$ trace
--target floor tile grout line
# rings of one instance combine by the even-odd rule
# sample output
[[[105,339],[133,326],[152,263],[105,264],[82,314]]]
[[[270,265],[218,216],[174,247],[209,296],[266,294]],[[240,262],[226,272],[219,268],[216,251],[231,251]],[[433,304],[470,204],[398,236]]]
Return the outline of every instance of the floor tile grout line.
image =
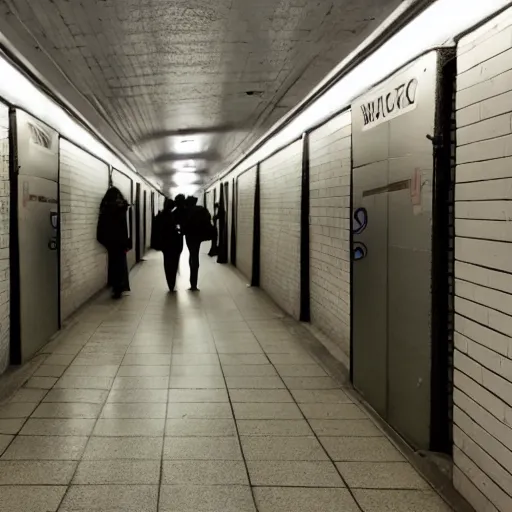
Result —
[[[83,456],[84,456],[91,439],[94,435],[94,431],[97,425],[100,418],[113,386],[116,376],[112,380],[112,384],[108,390],[107,396],[101,405],[98,416],[95,420],[93,428],[91,432],[90,436],[88,436],[83,450],[78,460],[72,475],[67,486],[66,485],[66,490],[61,499],[57,508],[58,511],[61,507],[72,486],[73,481],[75,477],[81,462],[83,461]],[[99,324],[92,335],[87,344],[90,340],[98,331],[98,330],[105,320],[103,319]],[[142,318],[142,316],[137,323],[137,327],[135,329],[131,338],[131,343],[139,326]],[[111,308],[107,316],[115,311],[119,311],[119,306]],[[77,356],[82,352],[83,348],[78,354],[77,354],[68,367],[69,367]],[[121,360],[121,364],[119,364],[116,374],[118,373],[122,363],[122,358]],[[127,345],[123,358],[127,350],[129,345]]]
[[[70,362],[66,365],[62,365],[66,368],[61,376],[57,378],[55,382],[50,388],[44,389],[45,393],[34,410],[25,420],[22,426],[17,434],[16,433],[0,455],[0,460],[2,460],[3,455],[4,455],[20,434],[21,431],[28,421],[30,419],[31,419],[34,412],[43,402],[44,398],[53,390],[55,385],[69,368],[82,351],[85,346],[90,340],[98,330],[100,323],[91,334],[85,343],[77,353],[73,357]],[[71,324],[68,329],[68,334],[72,327],[78,326],[81,320],[77,320],[77,321]],[[50,357],[50,355],[54,355],[54,353],[50,353],[41,364],[41,367],[46,360]],[[23,388],[23,384],[20,389],[40,389],[38,388]],[[33,375],[23,383],[25,384],[33,377]],[[55,340],[51,340],[49,343]]]
[[[39,406],[43,401],[46,396],[47,396],[51,389],[52,388],[45,390],[44,389],[45,393],[29,416],[19,419],[24,419],[24,420],[21,426],[18,430],[16,434],[5,434],[8,435],[12,435],[12,438],[0,454],[0,462],[3,456],[14,442],[20,434],[23,429],[27,423],[32,417],[32,415]],[[37,403],[35,402],[28,402],[31,403]],[[6,418],[4,419],[11,419],[11,418]],[[13,420],[18,418],[12,418]],[[8,403],[13,403],[11,402],[5,402]],[[22,389],[24,388],[19,388]],[[1,404],[4,405],[6,404]]]
[[[290,394],[291,398],[289,403],[294,403],[294,405],[298,407],[302,414],[302,418],[306,414],[302,412],[301,404],[299,404],[293,393],[295,393],[295,389],[291,394],[290,388],[285,384],[284,389]],[[235,421],[235,425],[238,426],[238,422],[235,417],[233,408],[234,402],[230,397],[229,401],[231,409],[231,412],[233,416],[233,420]],[[168,410],[171,405],[169,402],[170,386],[167,386],[167,391],[166,410]],[[224,385],[229,397],[231,390],[227,385],[226,378],[224,374]],[[165,441],[165,430],[168,419],[167,417],[168,413],[166,411],[164,426],[164,443]],[[420,489],[403,488],[405,489],[393,489],[393,490],[416,491]],[[107,393],[107,399],[102,402],[102,409],[103,411],[107,402],[108,404],[108,391]],[[292,486],[280,485],[275,487],[290,487],[295,488],[297,487],[302,488],[302,486]],[[265,356],[265,360],[267,360],[268,356],[266,351],[267,350],[263,349],[263,353]],[[307,486],[303,487],[307,489],[318,488],[322,488],[319,486],[311,487]],[[77,467],[83,459],[83,454],[79,461],[72,461],[77,463]],[[252,488],[253,487],[270,487],[268,486],[254,485],[250,484]],[[118,484],[110,484],[106,483],[104,484],[99,484],[99,485],[125,485],[120,483]],[[217,360],[220,360],[220,354],[216,350]],[[277,374],[283,382],[284,378],[277,371]],[[143,486],[149,486],[154,484],[136,484]],[[342,389],[344,392],[344,386],[340,386],[335,389]],[[122,363],[118,365],[118,372],[115,374],[118,375],[119,369],[122,365]],[[47,389],[44,397],[52,390]],[[364,438],[368,436],[349,436],[352,437],[357,437]],[[308,420],[306,417],[305,421],[309,424],[309,422],[314,420]],[[130,461],[135,460],[142,460],[140,459],[125,459]],[[76,359],[79,355],[81,351],[72,359]],[[221,362],[220,364],[222,372],[224,368]],[[241,448],[240,438],[244,437],[239,435],[239,443]],[[382,488],[369,488],[372,489],[385,490]],[[356,489],[361,489],[359,488],[366,489],[363,487],[353,487]],[[41,401],[38,403],[43,403],[44,398],[41,398]],[[209,322],[211,322],[210,317],[206,317]],[[341,437],[339,436],[325,436],[326,437]],[[110,393],[112,393],[112,386],[109,390]],[[259,345],[263,348],[261,344],[263,341],[260,343],[258,339]],[[133,436],[120,436],[123,437],[135,437]],[[143,459],[146,460],[158,460],[156,459]],[[126,356],[127,352],[126,350],[123,356]],[[164,457],[160,457],[162,463]],[[346,488],[350,490],[350,488],[347,484]],[[101,418],[101,412],[100,414],[97,419]],[[243,321],[247,324],[249,323],[246,320]],[[172,364],[172,353],[171,355],[171,366]],[[150,436],[159,438],[161,436]],[[149,306],[146,303],[146,310]],[[68,367],[72,365],[71,361],[68,366]],[[274,366],[271,362],[270,364],[275,368],[275,364]],[[108,438],[113,436],[103,436]],[[372,463],[372,461],[362,461],[367,462]],[[172,375],[171,371],[168,378]],[[309,427],[314,433],[315,431],[311,429],[311,426]],[[254,329],[258,329],[257,325]],[[53,419],[60,419],[58,418],[50,418]],[[196,460],[203,460],[201,459],[193,459]],[[350,462],[357,462],[355,461],[347,461]],[[374,461],[377,462],[384,462],[382,461]],[[160,487],[163,484],[159,483]],[[358,504],[357,499],[355,504]],[[318,439],[320,437],[314,436]],[[324,448],[323,447],[322,443],[319,444]],[[85,436],[87,437],[93,437],[92,436]],[[142,437],[148,437],[146,436],[139,436]],[[383,437],[381,436],[374,436],[377,437]],[[249,477],[249,483],[250,481],[250,474]],[[357,402],[356,405],[360,405]],[[132,419],[138,419],[137,417]],[[280,421],[286,421],[285,419]],[[385,435],[384,433],[384,437],[388,437]],[[333,462],[331,459],[331,465]],[[397,460],[396,463],[400,463]],[[141,317],[143,320],[144,316]],[[210,324],[210,330],[211,328],[211,323]],[[139,402],[142,403],[147,403],[145,402]],[[191,460],[189,459],[183,459],[186,460]],[[92,484],[93,485],[98,485],[98,484]],[[265,389],[261,391],[266,391]],[[47,437],[46,435],[42,437]],[[183,485],[188,485],[187,483]],[[323,438],[323,436],[319,436]],[[243,449],[242,454],[243,456]],[[244,459],[245,462],[245,456]],[[250,331],[253,332],[255,331]],[[142,419],[144,418],[139,418]],[[27,462],[29,461],[24,461]]]
[[[364,512],[361,506],[355,496],[350,487],[337,466],[335,462],[325,448],[314,429],[313,429],[309,420],[306,416],[297,402],[293,394],[282,377],[280,375],[281,380],[282,380],[284,385],[292,397],[296,406],[300,412],[302,417],[306,422],[311,430],[315,439],[320,446],[322,450],[328,458],[337,473],[340,477],[347,490],[351,496],[357,506],[361,512]],[[276,371],[278,371],[272,363],[271,363]]]
[[[67,365],[63,365],[65,369],[61,376],[57,378],[54,384],[50,388],[42,389],[45,392],[30,415],[26,417],[21,427],[16,434],[15,433],[10,441],[0,454],[0,460],[17,438],[22,430],[30,419],[37,408],[41,405],[48,394],[53,390],[55,385],[64,374],[81,352],[85,346],[94,335],[99,327],[99,325],[90,336],[81,348],[73,357]],[[41,389],[39,388],[26,388],[22,387],[35,375],[31,375],[22,385],[17,391],[17,392],[22,389]],[[42,366],[44,365],[46,360],[55,353],[51,352],[41,363],[34,373]],[[71,324],[67,330],[69,335],[69,330],[80,323],[80,321],[76,321],[75,323]],[[51,340],[47,343],[50,343],[56,340]],[[64,338],[61,342],[66,341]],[[60,364],[55,366],[61,366]],[[60,337],[60,334],[57,339]]]
[[[173,353],[174,331],[174,327],[175,319],[173,319],[172,324],[173,329],[171,337],[171,342],[169,362],[169,374],[167,377],[167,381],[166,398],[165,407],[164,424],[162,436],[162,446],[160,454],[160,467],[158,483],[157,506],[157,511],[159,511],[162,497],[162,486],[164,467],[164,457],[166,436],[167,420],[169,405],[170,385],[172,361]],[[150,302],[155,290],[153,289],[149,300]],[[147,306],[146,308],[143,317],[147,310]]]
[[[230,391],[228,387],[226,379],[218,350],[215,344],[217,355],[218,361],[220,366],[229,403],[232,415],[236,433],[238,444],[244,465],[248,484],[253,502],[256,512],[260,511],[259,510],[251,480],[248,466],[244,451],[242,445],[241,440],[241,436],[239,430],[238,425],[235,414],[233,403],[231,397]],[[210,325],[209,319],[208,324]]]
[[[101,408],[95,421],[90,436],[87,436],[87,440],[82,453],[79,459],[77,459],[75,468],[70,478],[65,491],[58,505],[57,510],[59,510],[65,499],[71,487],[72,482],[75,476],[86,449],[92,436],[95,427],[100,416],[105,403],[106,399],[101,405]],[[78,356],[82,351],[83,349],[98,330],[103,320],[102,320],[96,328],[90,338],[82,348],[75,356],[71,361],[67,367],[68,369],[73,362]],[[81,322],[78,320],[77,325]]]
[[[270,359],[265,349],[261,344],[259,339],[251,326],[246,322],[261,348],[272,366],[277,373],[299,409],[303,417],[312,431],[315,437],[333,465],[341,478],[358,506],[361,510],[361,506],[351,491],[351,489],[339,470],[336,464],[330,456],[320,440],[317,434],[311,426],[309,419],[304,414],[300,405],[286,383],[273,362]],[[352,400],[351,404],[356,406],[360,410],[367,415],[367,417],[381,432],[382,436],[370,436],[373,437],[383,437],[389,441],[400,453],[402,453],[398,446],[392,441],[378,425],[366,412],[362,403],[358,400]],[[325,371],[327,375],[337,383],[337,380],[323,364],[305,347],[300,344],[298,345],[306,351],[321,368]],[[339,384],[337,388],[332,388],[341,390],[351,399],[350,395],[343,385]],[[422,475],[418,473],[421,478],[438,494],[431,484]],[[379,463],[384,461],[359,461],[362,462]],[[351,437],[366,438],[367,436],[349,436]],[[404,456],[404,462],[410,464]],[[358,462],[356,461],[339,461],[342,462]],[[385,461],[386,462],[403,462],[401,461]],[[324,436],[327,437],[341,437],[339,436]],[[240,313],[244,319],[243,315],[240,311]],[[341,436],[344,437],[350,437],[348,436]]]
[[[296,400],[295,397],[284,380],[279,373],[277,369],[268,356],[266,352],[262,346],[259,340],[256,338],[258,344],[263,351],[265,355],[274,369],[278,375],[283,384],[292,397],[294,403],[300,412],[303,418],[307,423],[313,434],[316,440],[325,454],[328,458],[341,479],[352,498],[357,507],[359,508],[360,512],[364,512],[361,506],[356,498],[354,494],[351,490],[347,482],[332,459],[323,445],[320,441],[316,433],[311,426],[310,422],[306,417]],[[252,327],[248,324],[250,329],[254,336],[255,335]],[[243,316],[240,310],[239,311],[243,318]]]
[[[357,486],[352,486],[352,488],[358,490],[381,491],[394,491],[407,492],[430,493],[432,489],[412,487],[379,487]],[[156,487],[161,485],[157,483],[138,483],[134,484],[128,483],[88,483],[84,484],[73,484],[82,487],[125,487],[129,486],[144,487]],[[272,485],[250,484],[255,488],[276,488],[299,489],[331,489],[335,490],[344,489],[343,487],[332,486],[316,486],[296,485]],[[206,485],[202,484],[167,484],[171,487],[191,487],[195,488],[210,487],[247,487],[246,485],[240,484],[221,484],[211,483]],[[67,487],[67,485],[62,483],[55,483],[47,484],[43,483],[33,484],[28,484],[20,483],[14,484],[0,484],[0,489],[7,487],[50,487]],[[172,459],[178,461],[187,461],[192,459]],[[156,459],[139,459],[145,461],[153,461]],[[135,460],[129,459],[124,459],[132,462]],[[55,461],[45,461],[42,462],[57,462]],[[197,459],[197,461],[202,461],[202,459]],[[70,463],[76,461],[66,461]],[[226,461],[229,462],[238,462],[236,461]],[[18,462],[16,461],[7,461],[10,462]]]

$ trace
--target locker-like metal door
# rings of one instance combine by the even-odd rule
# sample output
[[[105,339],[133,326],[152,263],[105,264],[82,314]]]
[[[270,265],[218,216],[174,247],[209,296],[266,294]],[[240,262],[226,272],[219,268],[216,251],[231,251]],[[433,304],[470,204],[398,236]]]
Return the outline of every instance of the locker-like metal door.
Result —
[[[430,140],[436,133],[437,92],[439,72],[438,52],[432,52],[415,61],[379,86],[371,90],[353,104],[353,265],[353,382],[375,409],[414,446],[421,449],[428,449],[430,444],[432,357],[431,319],[432,313],[432,240],[435,235],[432,229],[433,148]]]
[[[143,227],[142,248],[142,257],[143,257],[146,251],[147,245],[147,221],[148,217],[147,212],[147,194],[146,190],[144,190],[143,195]]]
[[[355,256],[353,266],[353,309],[355,313],[353,319],[353,329],[358,341],[353,344],[353,376],[355,386],[380,415],[386,416],[387,406],[387,267],[388,198],[386,194],[372,194],[371,190],[387,185],[388,177],[388,161],[382,161],[360,168],[353,176],[353,239]]]
[[[141,261],[143,254],[142,246],[141,221],[141,190],[140,185],[138,182],[136,185],[135,200],[135,232],[136,230],[135,238],[136,260],[137,262]]]
[[[59,263],[58,240],[59,218],[58,185],[59,163],[59,145],[58,134],[23,111],[18,110],[13,115],[16,128],[17,183],[17,228],[19,279],[19,337],[17,350],[13,352],[13,362],[20,363],[25,361],[36,353],[59,330]]]

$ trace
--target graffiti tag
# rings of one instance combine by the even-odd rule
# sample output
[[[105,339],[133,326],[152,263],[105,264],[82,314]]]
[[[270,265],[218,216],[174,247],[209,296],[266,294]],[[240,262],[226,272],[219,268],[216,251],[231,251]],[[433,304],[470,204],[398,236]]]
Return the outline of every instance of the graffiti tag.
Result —
[[[364,125],[362,130],[367,130],[401,115],[413,110],[416,106],[418,83],[417,79],[413,78],[390,91],[381,95],[374,99],[366,102],[361,105],[361,109]]]
[[[368,224],[368,214],[366,208],[361,207],[356,209],[353,214],[352,223],[352,231],[353,235],[358,235],[362,233],[366,228]],[[366,257],[368,252],[367,248],[365,244],[361,242],[354,242],[352,249],[352,254],[354,261],[360,260]]]

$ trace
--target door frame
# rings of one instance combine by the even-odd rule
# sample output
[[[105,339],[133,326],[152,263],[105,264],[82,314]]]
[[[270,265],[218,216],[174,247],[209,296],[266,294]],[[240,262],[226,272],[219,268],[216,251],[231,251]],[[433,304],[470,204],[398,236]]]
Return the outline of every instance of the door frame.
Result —
[[[141,188],[140,183],[136,183],[135,198],[135,244],[136,262],[140,262],[142,258],[141,254],[140,225],[140,196]]]
[[[452,455],[453,446],[452,437],[453,421],[452,417],[453,385],[453,359],[454,313],[452,308],[454,292],[454,227],[455,219],[454,204],[455,158],[456,152],[451,150],[456,132],[455,109],[456,78],[457,74],[454,50],[448,49],[443,52],[438,52],[438,88],[439,96],[435,121],[435,133],[432,139],[433,151],[433,203],[432,226],[431,309],[431,367],[430,450]]]
[[[237,247],[237,216],[238,194],[238,177],[232,179],[232,194],[231,217],[231,223],[230,246],[230,261],[232,265],[236,267]]]
[[[19,266],[20,262],[18,223],[18,167],[18,153],[17,130],[16,109],[11,107],[9,110],[9,170],[10,192],[10,234],[9,238],[10,280],[10,364],[17,365],[21,364],[22,360],[21,333],[21,315],[20,270]]]
[[[142,218],[143,224],[142,243],[143,241],[141,259],[144,257],[146,251],[147,243],[147,203],[148,203],[147,198],[147,191],[143,189],[143,214]]]
[[[224,224],[223,229],[224,230],[223,245],[224,246],[222,250],[225,258],[225,263],[229,262],[228,261],[229,253],[229,232],[229,222],[230,218],[229,211],[229,182],[227,181],[222,184],[223,190],[223,206],[225,214]]]

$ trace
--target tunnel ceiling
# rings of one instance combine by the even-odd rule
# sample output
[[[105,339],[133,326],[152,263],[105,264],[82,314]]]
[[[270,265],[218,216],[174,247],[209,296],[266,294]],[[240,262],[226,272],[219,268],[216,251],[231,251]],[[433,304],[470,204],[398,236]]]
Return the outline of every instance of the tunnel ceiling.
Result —
[[[129,149],[127,155],[138,169],[148,175],[153,172],[171,186],[173,170],[184,165],[182,159],[193,159],[201,177],[212,175],[234,161],[273,124],[308,93],[326,74],[361,42],[399,4],[400,0],[0,0],[9,13],[17,17],[43,50],[112,127]]]

